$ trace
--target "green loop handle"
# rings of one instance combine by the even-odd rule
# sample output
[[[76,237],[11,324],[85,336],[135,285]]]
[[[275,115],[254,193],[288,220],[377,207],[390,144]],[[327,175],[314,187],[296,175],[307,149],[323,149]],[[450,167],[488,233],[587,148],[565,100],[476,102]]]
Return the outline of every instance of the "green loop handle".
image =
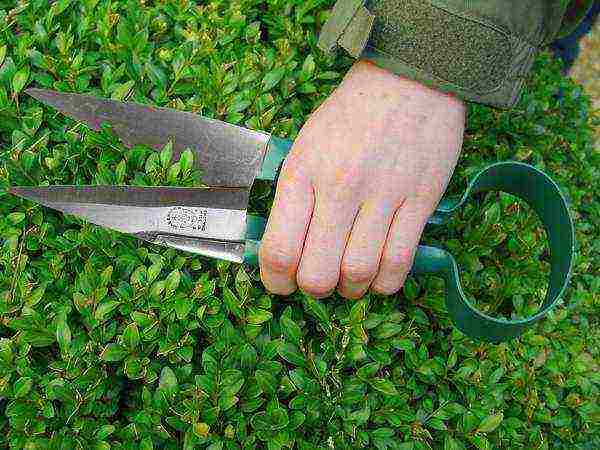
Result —
[[[412,274],[438,274],[444,278],[446,285],[446,307],[455,325],[468,336],[475,339],[491,342],[500,342],[519,336],[528,327],[546,315],[556,304],[569,282],[574,254],[575,239],[573,226],[566,201],[558,187],[550,177],[532,166],[516,162],[502,162],[486,167],[473,178],[461,199],[442,201],[429,223],[433,224],[444,223],[450,215],[464,204],[470,196],[476,193],[490,191],[502,191],[517,196],[526,202],[538,215],[546,231],[549,242],[551,265],[550,280],[545,300],[536,314],[527,318],[515,320],[508,320],[491,317],[476,309],[464,294],[460,282],[458,267],[453,257],[447,251],[434,247],[418,246],[412,270]]]
[[[446,307],[451,318],[456,327],[473,339],[496,343],[517,337],[535,322],[543,317],[555,306],[566,287],[570,278],[575,243],[574,230],[566,201],[556,184],[548,175],[533,167],[523,163],[508,161],[493,164],[478,172],[470,182],[462,197],[442,199],[427,225],[438,225],[446,223],[449,217],[474,194],[489,191],[501,191],[517,196],[527,203],[539,216],[548,236],[551,258],[550,280],[545,300],[537,313],[525,319],[509,320],[492,317],[476,309],[462,291],[457,263],[451,254],[440,248],[420,245],[417,249],[411,273],[415,275],[434,274],[443,277],[446,287]],[[292,145],[291,141],[272,137],[259,179],[276,180],[279,169]],[[258,265],[257,253],[266,221],[262,217],[249,216],[246,246],[245,262],[252,265]]]

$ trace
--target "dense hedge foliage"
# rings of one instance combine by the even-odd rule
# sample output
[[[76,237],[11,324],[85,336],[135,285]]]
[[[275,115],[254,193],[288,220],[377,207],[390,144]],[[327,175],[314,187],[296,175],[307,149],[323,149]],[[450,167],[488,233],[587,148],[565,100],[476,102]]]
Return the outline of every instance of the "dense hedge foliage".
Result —
[[[54,449],[265,448],[331,449],[599,448],[599,248],[598,152],[592,149],[589,102],[578,86],[560,76],[556,61],[541,55],[519,106],[509,112],[471,105],[464,151],[450,190],[459,191],[469,175],[483,164],[510,158],[528,162],[552,174],[569,197],[577,229],[578,251],[572,284],[561,306],[517,341],[499,345],[476,344],[452,328],[444,309],[442,281],[431,277],[409,279],[403,293],[389,298],[370,295],[354,303],[335,297],[319,302],[298,293],[286,299],[266,294],[255,270],[146,244],[0,192],[0,448]],[[317,0],[206,0],[201,2],[125,0],[0,0],[0,187],[21,184],[134,184],[189,185],[199,182],[188,161],[172,162],[168,147],[160,155],[139,147],[129,152],[107,131],[93,132],[30,99],[23,92],[27,86],[47,87],[179,108],[292,137],[316,105],[335,87],[352,61],[325,57],[315,48],[316,34],[333,2]],[[428,231],[425,239],[449,247],[462,265],[466,290],[494,314],[528,315],[543,296],[548,271],[545,238],[536,218],[511,196],[490,195],[464,209],[445,229]],[[273,188],[265,183],[254,187],[251,207],[266,214]]]

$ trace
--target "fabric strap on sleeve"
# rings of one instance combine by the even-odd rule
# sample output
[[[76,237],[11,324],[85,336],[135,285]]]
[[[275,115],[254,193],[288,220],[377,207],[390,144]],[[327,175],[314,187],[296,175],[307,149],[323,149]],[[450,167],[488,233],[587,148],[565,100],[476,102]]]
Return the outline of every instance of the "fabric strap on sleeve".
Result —
[[[330,52],[341,46],[353,56],[370,60],[379,66],[444,91],[453,92],[463,99],[503,107],[511,107],[517,100],[525,77],[531,67],[537,48],[543,38],[543,12],[540,5],[539,22],[535,21],[537,10],[533,6],[530,23],[517,23],[518,11],[504,14],[500,8],[510,8],[512,2],[492,0],[484,2],[463,0],[338,0],[320,36],[319,47]],[[528,35],[518,32],[519,26],[528,30]],[[476,8],[472,5],[483,5]]]
[[[334,6],[330,17],[323,27],[319,36],[318,46],[325,52],[332,52],[342,46],[352,57],[359,57],[364,49],[372,30],[374,17],[364,6],[365,0],[338,0]]]

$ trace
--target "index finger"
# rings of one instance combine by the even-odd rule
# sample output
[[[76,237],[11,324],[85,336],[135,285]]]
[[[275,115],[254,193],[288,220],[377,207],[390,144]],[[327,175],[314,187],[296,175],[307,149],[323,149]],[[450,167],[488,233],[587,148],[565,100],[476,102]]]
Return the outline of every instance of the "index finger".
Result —
[[[259,252],[259,260],[261,276],[263,283],[270,292],[281,295],[288,295],[296,290],[296,274],[301,257],[304,243],[314,206],[314,195],[311,182],[303,172],[301,167],[293,162],[293,158],[288,157],[284,164],[278,181],[276,193],[273,205]]]

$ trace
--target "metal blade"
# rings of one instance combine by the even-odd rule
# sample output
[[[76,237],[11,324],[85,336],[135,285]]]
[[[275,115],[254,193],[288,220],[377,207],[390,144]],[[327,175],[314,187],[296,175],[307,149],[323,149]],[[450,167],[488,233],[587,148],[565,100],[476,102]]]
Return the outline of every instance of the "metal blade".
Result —
[[[82,218],[92,223],[118,231],[133,234],[142,239],[209,256],[232,260],[238,262],[242,260],[246,235],[246,209],[250,190],[243,188],[182,188],[115,186],[53,186],[49,187],[9,187],[10,193],[44,205],[53,209]]]
[[[97,130],[104,121],[108,123],[126,146],[141,144],[157,149],[162,148],[169,140],[173,141],[174,155],[177,159],[182,151],[189,148],[194,152],[196,167],[202,171],[202,182],[212,186],[250,187],[259,171],[266,151],[270,135],[187,112],[132,103],[127,103],[85,95],[58,92],[33,88],[26,91],[29,95],[71,117]]]

